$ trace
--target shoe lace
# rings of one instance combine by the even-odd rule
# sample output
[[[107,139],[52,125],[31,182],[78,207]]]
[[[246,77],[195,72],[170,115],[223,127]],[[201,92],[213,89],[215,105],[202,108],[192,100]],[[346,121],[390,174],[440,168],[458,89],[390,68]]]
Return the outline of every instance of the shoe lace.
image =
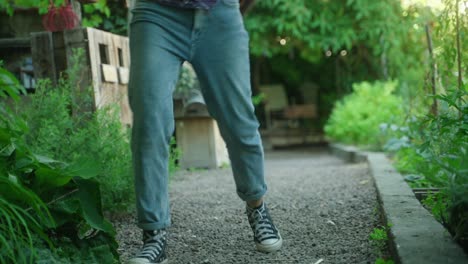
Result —
[[[151,259],[157,259],[162,252],[163,251],[166,238],[166,231],[162,230],[158,230],[160,231],[144,232],[144,245],[138,256],[139,257]]]
[[[267,214],[266,208],[262,207],[261,208],[255,209],[248,213],[250,217],[250,223],[252,227],[257,238],[261,240],[265,237],[270,236],[275,233],[275,229],[273,224]]]

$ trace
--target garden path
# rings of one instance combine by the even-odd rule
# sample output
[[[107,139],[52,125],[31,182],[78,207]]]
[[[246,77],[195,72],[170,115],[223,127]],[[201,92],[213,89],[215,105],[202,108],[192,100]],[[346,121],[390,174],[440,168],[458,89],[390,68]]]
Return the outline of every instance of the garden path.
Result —
[[[170,230],[168,255],[171,263],[197,264],[206,263],[308,263],[374,263],[375,258],[369,236],[375,226],[379,226],[379,217],[376,191],[366,163],[347,164],[329,154],[326,149],[315,148],[267,152],[265,167],[269,189],[266,200],[274,220],[280,230],[284,240],[283,250],[275,253],[266,254],[255,251],[243,204],[236,195],[234,184],[230,169],[184,171],[180,171],[173,176],[170,186],[172,217],[173,224]],[[124,217],[115,222],[123,262],[135,253],[140,246],[140,231],[136,228],[132,217]]]

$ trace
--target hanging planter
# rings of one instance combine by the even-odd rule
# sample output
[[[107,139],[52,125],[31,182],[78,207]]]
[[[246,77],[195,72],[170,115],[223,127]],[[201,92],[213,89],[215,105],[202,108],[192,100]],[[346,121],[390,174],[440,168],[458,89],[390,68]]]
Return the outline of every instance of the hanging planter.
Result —
[[[48,31],[53,32],[67,30],[75,28],[79,25],[79,19],[77,15],[72,8],[70,0],[65,0],[65,5],[57,7],[52,0],[50,0],[50,4],[47,13],[43,16],[42,21],[44,28]]]

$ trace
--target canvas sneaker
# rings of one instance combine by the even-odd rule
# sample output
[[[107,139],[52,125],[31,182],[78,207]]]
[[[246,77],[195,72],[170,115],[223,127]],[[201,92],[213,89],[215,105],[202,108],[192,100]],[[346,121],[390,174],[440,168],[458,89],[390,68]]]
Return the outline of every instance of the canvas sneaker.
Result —
[[[142,249],[136,256],[136,257],[129,260],[126,264],[164,264],[168,263],[166,254],[167,238],[167,231],[163,229],[161,230],[143,231],[143,240],[144,244]]]
[[[274,224],[270,216],[267,208],[264,202],[260,207],[256,208],[250,208],[248,205],[246,208],[246,212],[248,216],[249,223],[252,229],[254,236],[254,241],[256,245],[257,250],[263,252],[273,252],[278,250],[281,248],[283,240],[278,230]]]

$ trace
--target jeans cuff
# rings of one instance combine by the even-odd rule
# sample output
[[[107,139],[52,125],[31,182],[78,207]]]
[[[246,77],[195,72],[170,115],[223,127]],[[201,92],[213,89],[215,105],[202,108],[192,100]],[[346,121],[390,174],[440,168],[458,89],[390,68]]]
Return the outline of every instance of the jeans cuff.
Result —
[[[169,221],[162,223],[138,223],[138,227],[144,230],[158,230],[168,228],[171,224],[171,222]]]
[[[238,196],[244,201],[251,201],[258,200],[264,196],[267,190],[267,189],[266,185],[264,185],[261,191],[258,192],[253,194],[246,194],[239,191],[237,191]]]

